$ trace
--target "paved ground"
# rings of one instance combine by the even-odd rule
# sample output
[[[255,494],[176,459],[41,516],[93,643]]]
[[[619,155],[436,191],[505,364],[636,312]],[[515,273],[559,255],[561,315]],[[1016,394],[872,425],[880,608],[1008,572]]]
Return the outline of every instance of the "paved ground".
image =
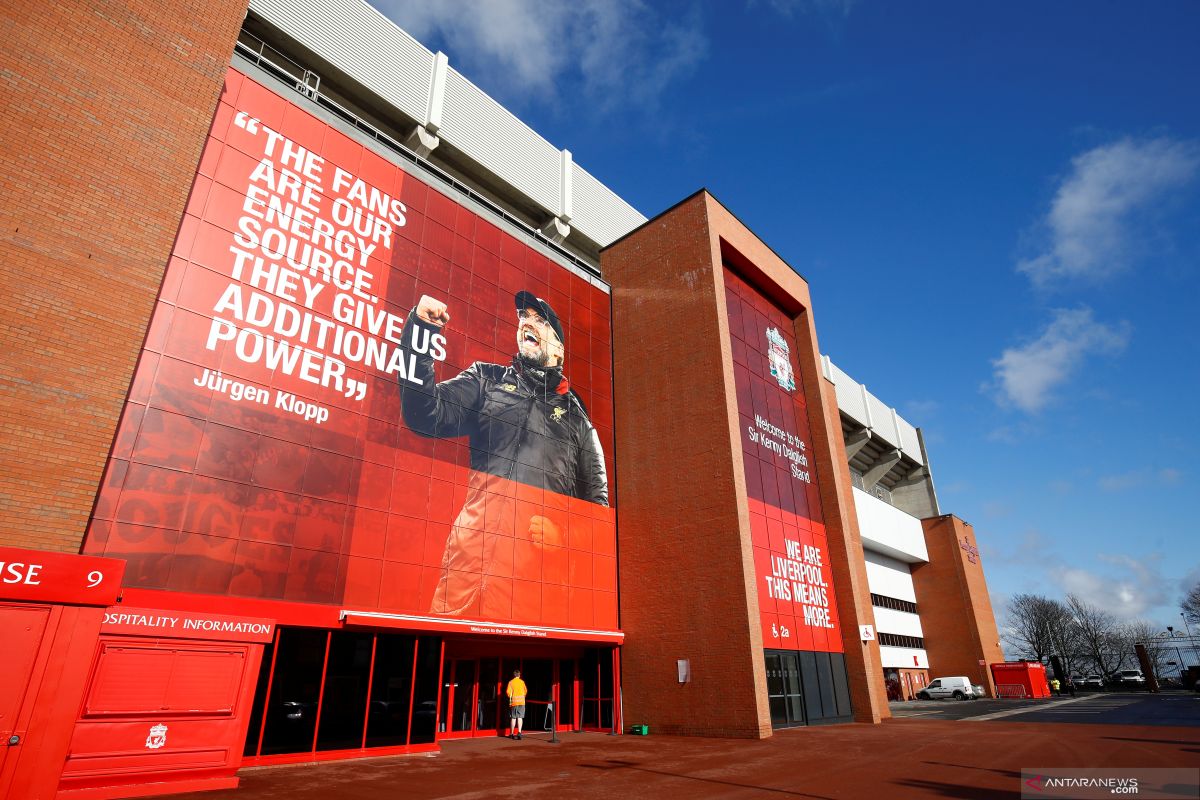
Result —
[[[653,735],[646,737],[567,733],[559,746],[531,736],[520,743],[500,738],[449,742],[437,756],[410,756],[243,770],[239,790],[180,796],[196,800],[383,800],[406,798],[514,799],[583,798],[811,798],[818,800],[888,800],[909,798],[1018,799],[1021,768],[1074,767],[1134,768],[1200,766],[1200,701],[1193,696],[1161,697],[1133,696],[1133,702],[1116,705],[1124,696],[1112,695],[1074,704],[1042,706],[1026,714],[984,721],[916,717],[892,719],[878,726],[846,725],[786,730],[764,741],[688,738]],[[1074,716],[1052,725],[1030,720],[1042,714]],[[1094,702],[1099,714],[1084,716],[1064,709],[1089,707]],[[1138,725],[1116,722],[1129,716],[1146,721]],[[1184,721],[1184,725],[1160,725],[1161,720]]]
[[[1080,693],[1075,697],[1058,697],[1034,700],[983,700],[965,701],[943,700],[897,702],[889,705],[895,718],[960,719],[995,719],[1016,717],[1023,721],[1099,723],[1157,725],[1200,725],[1200,694],[1180,691],[1153,695],[1145,692],[1129,693]]]

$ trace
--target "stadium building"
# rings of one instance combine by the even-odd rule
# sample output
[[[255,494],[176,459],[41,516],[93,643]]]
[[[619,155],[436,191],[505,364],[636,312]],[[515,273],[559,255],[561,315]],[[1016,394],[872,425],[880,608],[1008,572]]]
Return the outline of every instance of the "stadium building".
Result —
[[[907,697],[934,673],[987,677],[981,665],[1001,659],[972,530],[939,510],[920,433],[819,354],[808,284],[713,195],[701,190],[649,220],[376,10],[353,0],[6,5],[0,56],[9,103],[0,131],[4,363],[0,479],[0,622],[11,667],[0,702],[4,739],[0,797],[110,798],[235,786],[240,766],[435,751],[452,739],[503,733],[507,675],[519,668],[530,689],[529,731],[621,731],[636,723],[667,733],[765,738],[779,727],[887,718],[889,693]]]

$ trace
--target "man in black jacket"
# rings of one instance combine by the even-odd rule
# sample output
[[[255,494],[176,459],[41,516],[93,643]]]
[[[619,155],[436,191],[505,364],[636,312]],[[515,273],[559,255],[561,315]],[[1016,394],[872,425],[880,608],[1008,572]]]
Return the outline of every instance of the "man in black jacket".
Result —
[[[438,613],[505,618],[511,617],[515,538],[541,544],[561,544],[564,504],[544,498],[543,491],[608,506],[608,484],[601,445],[585,409],[563,375],[563,327],[550,304],[524,290],[515,296],[517,319],[517,353],[510,365],[476,362],[456,376],[436,384],[434,357],[415,345],[430,341],[451,320],[446,304],[425,294],[407,319],[402,341],[416,353],[414,376],[421,384],[401,380],[402,417],[408,428],[429,437],[467,437],[472,454],[467,497],[451,529],[442,561],[443,572],[430,610]]]

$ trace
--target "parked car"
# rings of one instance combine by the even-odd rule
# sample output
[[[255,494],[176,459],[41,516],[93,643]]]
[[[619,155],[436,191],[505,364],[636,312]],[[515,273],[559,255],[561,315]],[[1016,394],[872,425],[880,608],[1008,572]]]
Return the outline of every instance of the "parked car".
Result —
[[[1144,688],[1147,683],[1143,674],[1140,670],[1123,670],[1112,674],[1111,678],[1111,682],[1115,687],[1129,689],[1137,689]]]
[[[973,685],[967,677],[961,676],[936,678],[916,694],[922,700],[951,698],[959,700],[975,699],[983,695],[982,689]]]
[[[1091,689],[1104,689],[1104,682],[1100,675],[1088,675],[1081,684],[1082,688]]]

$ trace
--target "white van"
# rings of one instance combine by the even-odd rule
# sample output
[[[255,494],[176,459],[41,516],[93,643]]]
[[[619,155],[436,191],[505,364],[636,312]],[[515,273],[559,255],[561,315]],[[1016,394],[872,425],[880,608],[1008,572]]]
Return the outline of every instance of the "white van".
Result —
[[[959,700],[974,699],[981,696],[977,689],[966,676],[956,676],[952,677],[942,677],[934,679],[916,695],[920,700],[952,698]]]

